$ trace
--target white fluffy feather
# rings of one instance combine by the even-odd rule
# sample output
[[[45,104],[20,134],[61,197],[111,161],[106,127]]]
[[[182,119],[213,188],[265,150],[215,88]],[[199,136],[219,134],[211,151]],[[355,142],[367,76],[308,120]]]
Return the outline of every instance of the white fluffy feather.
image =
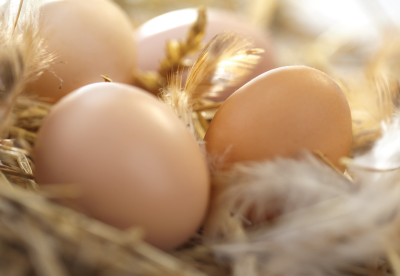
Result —
[[[376,141],[374,146],[371,150],[364,154],[354,159],[353,166],[373,170],[394,170],[400,168],[400,117],[395,117],[392,121],[394,122],[390,124],[382,123],[382,130],[384,134],[381,138]]]

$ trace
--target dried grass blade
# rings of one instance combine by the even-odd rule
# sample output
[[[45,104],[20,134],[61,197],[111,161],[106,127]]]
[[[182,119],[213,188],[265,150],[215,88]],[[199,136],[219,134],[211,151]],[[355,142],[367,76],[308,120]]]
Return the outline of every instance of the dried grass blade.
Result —
[[[13,31],[12,32],[12,36],[13,36],[18,23],[22,8],[24,1],[25,0],[20,0],[20,3],[16,18],[14,25]]]

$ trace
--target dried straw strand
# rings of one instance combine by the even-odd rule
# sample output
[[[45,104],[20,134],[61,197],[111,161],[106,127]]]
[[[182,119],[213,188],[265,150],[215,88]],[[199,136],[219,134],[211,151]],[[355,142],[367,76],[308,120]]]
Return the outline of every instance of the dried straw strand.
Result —
[[[13,36],[18,23],[18,22],[21,12],[24,0],[20,0],[19,8],[17,14],[15,21],[14,26],[12,33],[11,37],[12,36]]]

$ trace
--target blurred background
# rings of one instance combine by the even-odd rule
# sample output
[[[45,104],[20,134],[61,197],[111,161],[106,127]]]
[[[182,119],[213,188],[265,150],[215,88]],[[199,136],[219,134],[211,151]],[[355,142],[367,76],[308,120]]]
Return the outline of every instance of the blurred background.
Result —
[[[109,0],[115,2],[125,10],[136,28],[154,17],[176,10],[203,6],[223,10],[237,16],[239,21],[248,22],[261,29],[270,39],[276,66],[295,65],[307,65],[336,76],[357,72],[372,70],[390,74],[400,79],[400,0],[254,0],[250,1],[246,0]],[[21,0],[10,0],[17,6]],[[0,4],[4,3],[8,0],[0,0]],[[38,0],[40,2],[57,0]]]
[[[390,48],[393,52],[398,46],[398,30],[400,26],[400,0],[259,0],[248,1],[244,0],[127,0],[115,0],[115,2],[125,9],[129,15],[134,26],[138,26],[150,19],[161,14],[175,10],[203,5],[209,7],[230,11],[243,19],[261,27],[270,36],[273,46],[276,60],[279,66],[297,64],[302,64],[312,66],[326,72],[345,73],[364,69],[370,64],[375,62],[378,56],[382,58],[382,48]],[[394,53],[390,53],[391,59]]]

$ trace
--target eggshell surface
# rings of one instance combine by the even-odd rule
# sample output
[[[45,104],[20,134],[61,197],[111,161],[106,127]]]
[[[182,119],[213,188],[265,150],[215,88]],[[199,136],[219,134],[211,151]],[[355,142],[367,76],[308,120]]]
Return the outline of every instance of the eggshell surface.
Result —
[[[182,10],[174,11],[157,17],[145,23],[137,28],[135,32],[135,40],[137,41],[138,53],[138,69],[145,71],[157,71],[161,60],[166,57],[165,48],[166,41],[174,39],[182,40],[186,38],[187,33],[191,26],[197,19],[197,9],[184,9]],[[207,23],[203,40],[205,44],[207,43],[218,34],[224,31],[231,31],[242,35],[254,43],[255,47],[264,49],[266,51],[261,56],[259,63],[250,74],[243,79],[237,86],[225,89],[219,96],[215,97],[216,100],[224,100],[238,88],[255,77],[267,71],[276,67],[273,55],[272,44],[267,32],[260,29],[246,21],[245,19],[228,12],[220,10],[208,8],[206,13],[207,19]]]
[[[67,94],[78,88],[88,84],[104,81],[101,75],[106,75],[114,81],[129,84],[133,84],[133,73],[136,62],[136,46],[132,35],[133,29],[127,16],[116,4],[106,0],[61,0],[43,3],[40,8],[41,15],[40,20],[40,25],[43,32],[43,36],[48,42],[48,51],[56,56],[54,63],[42,76],[27,87],[26,92],[44,98],[48,98],[50,102],[55,102]]]
[[[179,119],[163,104],[143,90],[126,85],[113,83],[90,84],[75,91],[56,104],[39,131],[35,148],[36,179],[39,185],[76,184],[82,193],[81,197],[73,200],[80,210],[101,221],[121,229],[126,229],[133,226],[140,226],[144,228],[146,241],[164,250],[172,249],[187,240],[199,227],[204,217],[208,205],[209,183],[208,172],[205,160],[195,140]]]
[[[210,156],[222,158],[224,167],[228,167],[237,162],[272,160],[278,157],[294,157],[303,149],[322,152],[332,163],[343,170],[339,162],[340,157],[349,155],[352,138],[352,126],[350,109],[346,99],[340,88],[334,80],[324,73],[315,69],[303,66],[289,66],[275,69],[261,75],[251,81],[239,89],[226,100],[217,112],[210,125],[205,137],[207,151]]]

